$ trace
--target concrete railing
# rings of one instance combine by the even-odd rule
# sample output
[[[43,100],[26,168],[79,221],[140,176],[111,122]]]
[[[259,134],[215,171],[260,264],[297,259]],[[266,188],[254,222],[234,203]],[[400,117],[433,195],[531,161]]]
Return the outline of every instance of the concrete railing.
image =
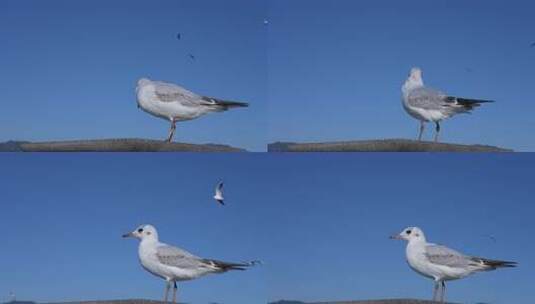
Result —
[[[39,142],[20,142],[12,141],[0,144],[0,151],[5,152],[99,152],[245,152],[244,149],[237,148],[226,145],[210,144],[192,144],[175,142],[169,143],[163,141],[142,139],[100,139],[96,140],[83,140],[61,141]]]
[[[483,145],[468,145],[444,143],[439,143],[400,139],[385,139],[381,140],[371,140],[312,143],[300,143],[280,142],[268,144],[268,152],[513,152],[512,150],[498,147]]]

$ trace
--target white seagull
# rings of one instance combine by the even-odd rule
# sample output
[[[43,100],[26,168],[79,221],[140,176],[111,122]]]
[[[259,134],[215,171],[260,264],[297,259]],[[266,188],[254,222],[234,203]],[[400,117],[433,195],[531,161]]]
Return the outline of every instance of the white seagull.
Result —
[[[138,107],[150,114],[170,121],[171,125],[167,141],[171,142],[175,132],[176,126],[176,122],[190,120],[194,119],[211,112],[220,112],[225,111],[231,108],[242,107],[248,107],[247,103],[223,100],[215,98],[199,95],[185,89],[175,84],[158,81],[153,81],[146,78],[141,78],[137,83],[136,91]]]
[[[221,181],[216,185],[214,199],[219,203],[222,205],[226,205],[224,203],[223,191],[222,193],[223,187],[223,182]]]
[[[166,284],[164,296],[164,302],[168,302],[168,292],[173,282],[173,303],[176,303],[177,285],[177,281],[183,281],[195,279],[208,274],[215,273],[222,273],[231,270],[244,270],[248,267],[258,264],[258,260],[246,263],[232,263],[209,259],[200,258],[182,249],[159,242],[157,230],[152,225],[141,225],[134,231],[123,235],[124,238],[132,237],[140,240],[138,251],[140,262],[143,268],[152,274],[166,280]]]
[[[445,281],[460,279],[477,272],[494,270],[498,268],[507,267],[516,267],[517,263],[508,261],[493,260],[479,257],[465,255],[447,247],[440,245],[428,243],[422,230],[417,227],[410,227],[403,230],[400,234],[391,236],[392,239],[399,239],[408,241],[406,249],[406,258],[410,267],[416,272],[435,281],[433,296],[433,300],[444,303],[445,291]],[[439,297],[439,286],[441,288]]]
[[[437,90],[424,86],[421,69],[417,68],[412,68],[408,77],[402,87],[402,96],[403,106],[407,113],[416,119],[420,121],[420,129],[418,139],[420,142],[425,126],[425,122],[434,122],[436,126],[436,131],[434,141],[438,141],[441,121],[460,113],[468,113],[476,107],[480,106],[483,103],[494,102],[491,100],[483,100],[463,98],[451,96]]]

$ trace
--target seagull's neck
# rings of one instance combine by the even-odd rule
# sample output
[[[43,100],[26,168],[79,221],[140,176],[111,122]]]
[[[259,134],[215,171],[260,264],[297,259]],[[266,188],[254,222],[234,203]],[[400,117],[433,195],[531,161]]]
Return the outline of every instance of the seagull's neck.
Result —
[[[153,238],[143,238],[140,243],[140,247],[145,246],[151,246],[156,245],[160,242],[159,241],[157,238],[151,237]]]
[[[424,86],[423,80],[420,78],[413,78],[411,77],[407,79],[402,87],[402,92],[405,98],[406,97],[407,97],[409,93],[413,90]]]
[[[408,242],[407,247],[418,247],[425,246],[427,243],[425,237],[422,237],[418,238],[412,239]]]

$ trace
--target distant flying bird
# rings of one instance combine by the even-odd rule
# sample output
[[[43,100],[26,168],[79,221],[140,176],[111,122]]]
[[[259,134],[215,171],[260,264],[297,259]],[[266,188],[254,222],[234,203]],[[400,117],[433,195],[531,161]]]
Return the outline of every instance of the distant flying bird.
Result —
[[[497,239],[492,235],[484,235],[482,236],[491,240],[495,243],[497,242]]]
[[[232,108],[243,107],[247,107],[248,103],[230,101],[199,95],[185,89],[175,84],[151,80],[146,78],[141,78],[137,83],[136,91],[138,107],[150,114],[170,121],[171,125],[167,141],[171,142],[175,132],[176,126],[176,122],[191,120],[212,112],[221,112]]]
[[[435,281],[433,296],[433,301],[439,301],[444,304],[445,292],[445,281],[460,279],[477,272],[494,270],[498,268],[517,267],[517,262],[494,260],[478,257],[465,255],[447,247],[427,242],[424,234],[422,230],[416,227],[410,227],[405,229],[398,235],[391,236],[391,239],[399,239],[408,241],[406,249],[406,258],[409,265],[414,271],[422,275]]]
[[[196,58],[193,54],[188,54],[189,58],[193,60],[197,59]]]
[[[177,39],[180,40],[181,40],[181,33],[178,33],[177,35]]]
[[[412,68],[410,72],[409,76],[402,87],[402,94],[403,106],[407,113],[416,119],[420,121],[420,128],[418,140],[421,141],[426,122],[434,122],[436,126],[436,132],[434,140],[437,143],[440,130],[440,122],[457,114],[462,113],[467,113],[484,103],[494,102],[490,100],[484,100],[472,99],[449,96],[437,90],[424,86],[422,75],[422,71],[418,68]]]
[[[177,281],[181,281],[192,280],[213,273],[221,273],[233,270],[244,270],[249,267],[259,264],[259,262],[255,261],[244,263],[232,263],[198,257],[182,249],[159,242],[158,235],[156,228],[151,225],[141,225],[134,231],[123,235],[124,238],[136,238],[141,241],[139,245],[138,252],[140,262],[143,268],[152,274],[166,280],[164,298],[164,302],[168,303],[168,296],[170,287],[173,283],[173,303],[177,303]]]
[[[221,181],[216,185],[214,199],[219,203],[222,205],[226,205],[224,204],[223,189],[223,182]]]
[[[531,44],[531,47],[535,47],[535,42]]]

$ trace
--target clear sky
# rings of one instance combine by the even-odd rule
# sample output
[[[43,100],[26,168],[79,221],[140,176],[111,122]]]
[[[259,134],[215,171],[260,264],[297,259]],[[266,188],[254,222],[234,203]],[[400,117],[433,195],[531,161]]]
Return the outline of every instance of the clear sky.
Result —
[[[20,300],[50,301],[143,298],[161,299],[164,289],[164,281],[144,271],[139,264],[137,252],[138,240],[124,239],[120,236],[145,223],[153,224],[158,229],[161,241],[183,248],[199,256],[229,261],[268,260],[269,246],[263,240],[263,232],[271,226],[265,210],[273,207],[265,200],[257,197],[263,186],[258,173],[253,176],[248,171],[265,167],[255,162],[254,154],[236,156],[161,154],[84,155],[80,154],[19,155],[11,154],[0,157],[1,174],[2,212],[0,212],[0,229],[10,234],[3,238],[0,264],[0,300],[4,299],[12,289]],[[247,271],[218,274],[179,284],[181,300],[190,303],[265,304],[267,296],[265,279],[267,267],[259,266]],[[222,207],[212,199],[214,188],[220,178],[228,184],[226,195],[228,206]]]
[[[198,93],[251,102],[251,108],[209,115],[197,120],[179,124],[176,140],[197,143],[224,143],[263,152],[268,141],[318,141],[399,137],[416,138],[418,124],[402,110],[400,100],[400,87],[412,66],[423,68],[425,83],[454,95],[498,100],[479,109],[472,115],[461,115],[443,124],[443,141],[464,143],[482,143],[502,146],[522,151],[535,151],[535,144],[529,137],[535,128],[531,113],[535,111],[533,83],[535,76],[535,48],[529,46],[535,41],[533,12],[535,5],[532,1],[408,1],[246,0],[114,1],[6,0],[0,2],[0,62],[1,102],[6,105],[0,114],[0,140],[53,140],[87,138],[140,137],[163,139],[167,134],[169,123],[152,117],[136,108],[134,90],[136,80],[143,76],[178,83]],[[263,23],[268,15],[269,25]],[[431,138],[429,127],[426,138]]]
[[[535,40],[535,1],[462,0],[446,1],[336,0],[274,0],[269,2],[268,57],[269,91],[269,141],[318,141],[379,138],[416,138],[418,123],[404,112],[401,105],[401,87],[411,67],[416,66],[423,68],[425,83],[453,95],[484,99],[492,99],[498,102],[477,109],[473,115],[461,115],[443,123],[443,141],[462,143],[480,143],[503,146],[523,151],[535,151],[535,144],[531,135],[535,130],[535,121],[532,114],[535,110],[535,47],[529,47]],[[426,132],[426,138],[432,139],[431,132]]]
[[[197,93],[227,99],[250,102],[250,108],[209,115],[194,121],[179,123],[175,140],[197,143],[222,143],[264,152],[266,139],[266,27],[264,23],[266,11],[265,1],[235,0],[197,0],[163,1],[120,0],[116,1],[18,0],[0,1],[0,39],[2,47],[0,54],[0,84],[0,102],[3,106],[0,115],[0,141],[13,140],[30,140],[34,141],[91,138],[137,137],[159,139],[166,138],[169,127],[169,122],[151,116],[137,109],[134,90],[137,79],[147,76],[153,79],[177,83]],[[195,55],[195,60],[190,60],[189,53]]]
[[[535,231],[532,183],[535,158],[529,154],[516,155],[380,154],[303,154],[299,155],[267,154],[135,154],[7,154],[0,158],[2,205],[0,216],[0,230],[4,232],[0,262],[0,295],[5,298],[12,289],[20,298],[42,301],[122,298],[161,298],[164,282],[143,271],[137,260],[137,241],[121,239],[120,235],[143,223],[152,223],[158,228],[163,241],[180,246],[202,256],[234,261],[261,259],[265,264],[246,271],[211,276],[181,285],[182,299],[190,303],[264,303],[268,300],[295,299],[311,301],[400,297],[431,298],[432,282],[411,271],[404,260],[404,242],[389,240],[388,236],[412,225],[421,226],[430,241],[445,244],[468,254],[518,261],[521,267],[480,274],[447,285],[450,301],[466,303],[484,302],[498,304],[531,302],[535,246],[532,241]],[[218,206],[212,199],[214,185],[220,178],[226,182],[227,207]]]

